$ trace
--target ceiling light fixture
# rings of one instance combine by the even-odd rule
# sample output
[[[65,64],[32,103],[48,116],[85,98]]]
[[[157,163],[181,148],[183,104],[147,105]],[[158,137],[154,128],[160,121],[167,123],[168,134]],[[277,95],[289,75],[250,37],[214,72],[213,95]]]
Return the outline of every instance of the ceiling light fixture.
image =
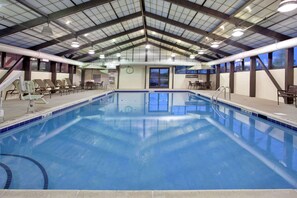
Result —
[[[282,12],[289,12],[295,10],[297,7],[297,0],[282,0],[280,3],[278,8],[277,11]]]
[[[215,41],[211,43],[211,47],[214,48],[218,48],[220,43],[221,42]]]
[[[241,28],[237,28],[233,30],[232,35],[233,36],[235,37],[239,37],[243,35],[244,34],[244,30]]]
[[[173,53],[172,52],[171,57],[175,57],[176,55],[177,54]]]
[[[89,33],[87,33],[83,35],[86,37],[89,36]]]
[[[194,53],[193,55],[192,53],[190,56],[190,59],[194,59],[195,57]]]
[[[116,39],[112,39],[112,42],[115,43],[116,41]]]
[[[102,59],[106,58],[105,57],[105,55],[104,54],[100,54],[99,58]]]
[[[201,55],[205,54],[205,50],[200,50],[199,49],[198,54]]]
[[[249,11],[247,12],[252,12],[252,10],[250,6],[248,6],[245,8]]]
[[[235,62],[242,62],[242,59],[238,58],[240,59],[236,59]]]
[[[178,43],[181,43],[181,40],[177,40]]]
[[[71,47],[75,48],[79,48],[80,46],[80,44],[77,39],[71,43]]]
[[[68,25],[72,22],[68,20],[69,21],[64,22]]]
[[[155,35],[157,33],[153,31],[152,34]]]
[[[116,55],[118,58],[121,57],[121,53],[117,53]]]
[[[150,45],[148,43],[145,47],[146,49],[150,49]]]
[[[43,35],[48,36],[53,36],[53,32],[50,26],[49,27],[49,23],[48,22],[47,26],[44,26],[41,32]]]
[[[88,53],[88,54],[92,55],[95,54],[95,50],[93,48],[89,50]]]

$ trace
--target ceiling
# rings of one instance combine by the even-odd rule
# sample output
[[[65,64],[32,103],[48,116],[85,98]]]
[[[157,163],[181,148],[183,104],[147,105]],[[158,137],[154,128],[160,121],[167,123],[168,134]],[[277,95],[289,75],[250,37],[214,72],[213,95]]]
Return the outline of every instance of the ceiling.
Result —
[[[0,43],[2,43],[44,52],[83,61],[96,61],[102,52],[107,56],[148,43],[154,46],[188,56],[192,53],[197,54],[197,49],[207,49],[205,54],[196,56],[198,61],[209,61],[270,44],[297,36],[297,11],[282,13],[276,12],[280,0],[159,0],[0,0]],[[242,37],[231,37],[232,31],[239,26],[246,29]],[[54,37],[41,34],[42,29],[48,22],[54,33]],[[209,47],[214,40],[221,41],[220,47],[216,49]],[[80,43],[80,48],[72,48],[70,43],[77,38]],[[87,51],[93,47],[96,51],[96,55],[89,55]]]

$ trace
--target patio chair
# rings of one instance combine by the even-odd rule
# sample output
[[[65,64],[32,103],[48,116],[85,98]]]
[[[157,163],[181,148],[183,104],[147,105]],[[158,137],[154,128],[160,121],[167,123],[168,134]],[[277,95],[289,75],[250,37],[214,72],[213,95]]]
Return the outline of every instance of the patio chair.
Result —
[[[36,91],[35,84],[33,81],[24,81],[24,89],[23,89],[21,84],[19,80],[17,83],[18,84],[17,86],[20,96],[21,100],[28,100],[29,102],[27,109],[27,112],[35,112],[35,105],[36,103],[45,104],[49,104],[47,103],[49,102],[44,99],[44,95],[36,94],[35,89]]]
[[[195,87],[195,83],[194,83],[190,81],[188,81],[189,85],[188,83],[188,89],[194,88]]]
[[[33,82],[38,86],[34,88],[37,90],[35,90],[36,92],[41,94],[44,95],[50,95],[50,99],[51,97],[51,88],[46,86],[46,84],[42,81],[44,80],[38,79],[34,79]]]
[[[297,109],[297,85],[289,85],[287,90],[278,90],[277,93],[277,102],[279,106],[279,97],[287,98],[288,99],[292,99],[293,101],[294,104],[295,102],[295,106]]]
[[[5,96],[5,101],[7,99],[7,95],[10,94],[11,95],[15,94],[19,94],[18,89],[17,87],[18,83],[19,80],[17,80],[13,82],[13,84],[14,88],[10,90],[7,90]]]
[[[60,87],[56,86],[55,85],[50,79],[44,79],[44,83],[49,87],[51,88],[51,92],[54,93],[60,91]]]
[[[60,88],[61,94],[62,96],[62,93],[67,93],[65,94],[72,92],[70,91],[74,92],[74,89],[72,87],[66,86],[65,81],[60,80],[56,80],[56,85]]]

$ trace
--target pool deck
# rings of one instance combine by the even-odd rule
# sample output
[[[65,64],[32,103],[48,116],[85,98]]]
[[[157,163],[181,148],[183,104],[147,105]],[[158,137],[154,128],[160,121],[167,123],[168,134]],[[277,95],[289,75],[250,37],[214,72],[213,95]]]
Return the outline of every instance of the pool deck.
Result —
[[[159,198],[201,198],[253,198],[257,197],[266,198],[297,198],[297,190],[220,190],[190,191],[89,191],[67,190],[0,190],[0,197],[3,198],[96,198]]]
[[[91,198],[95,197],[112,198],[123,198],[127,197],[136,198],[144,198],[148,197],[153,198],[175,198],[179,197],[184,198],[200,197],[211,198],[246,198],[250,197],[273,198],[297,198],[297,190],[292,189],[286,190],[274,190],[213,190],[191,191],[107,191],[91,191],[69,190],[0,190],[0,197],[3,198],[41,198],[45,197],[49,198],[53,197],[74,198]],[[15,99],[4,101],[5,118],[5,122],[0,125],[1,126],[13,123],[21,119],[27,118],[38,115],[48,111],[77,103],[84,100],[89,99],[108,92],[105,90],[91,90],[73,94],[61,96],[59,94],[53,95],[51,99],[47,98],[50,104],[38,104],[35,113],[27,114],[26,112],[28,101],[22,101]],[[292,105],[287,105],[282,103],[278,106],[276,102],[257,98],[252,98],[240,95],[232,94],[231,101],[220,98],[219,100],[251,111],[255,111],[275,118],[297,126],[297,109]],[[196,90],[190,90],[210,98],[214,91]],[[277,115],[274,113],[281,113],[286,115]]]

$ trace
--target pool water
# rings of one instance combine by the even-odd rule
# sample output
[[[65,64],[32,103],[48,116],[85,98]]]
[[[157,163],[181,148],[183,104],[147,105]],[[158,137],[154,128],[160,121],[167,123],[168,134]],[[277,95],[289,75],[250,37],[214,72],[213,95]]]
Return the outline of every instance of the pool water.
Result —
[[[21,189],[68,189],[123,190],[185,190],[218,189],[297,189],[297,141],[296,132],[262,119],[223,105],[212,105],[209,101],[187,92],[172,92],[126,93],[111,94],[95,101],[30,125],[7,133],[0,136],[0,188]]]

